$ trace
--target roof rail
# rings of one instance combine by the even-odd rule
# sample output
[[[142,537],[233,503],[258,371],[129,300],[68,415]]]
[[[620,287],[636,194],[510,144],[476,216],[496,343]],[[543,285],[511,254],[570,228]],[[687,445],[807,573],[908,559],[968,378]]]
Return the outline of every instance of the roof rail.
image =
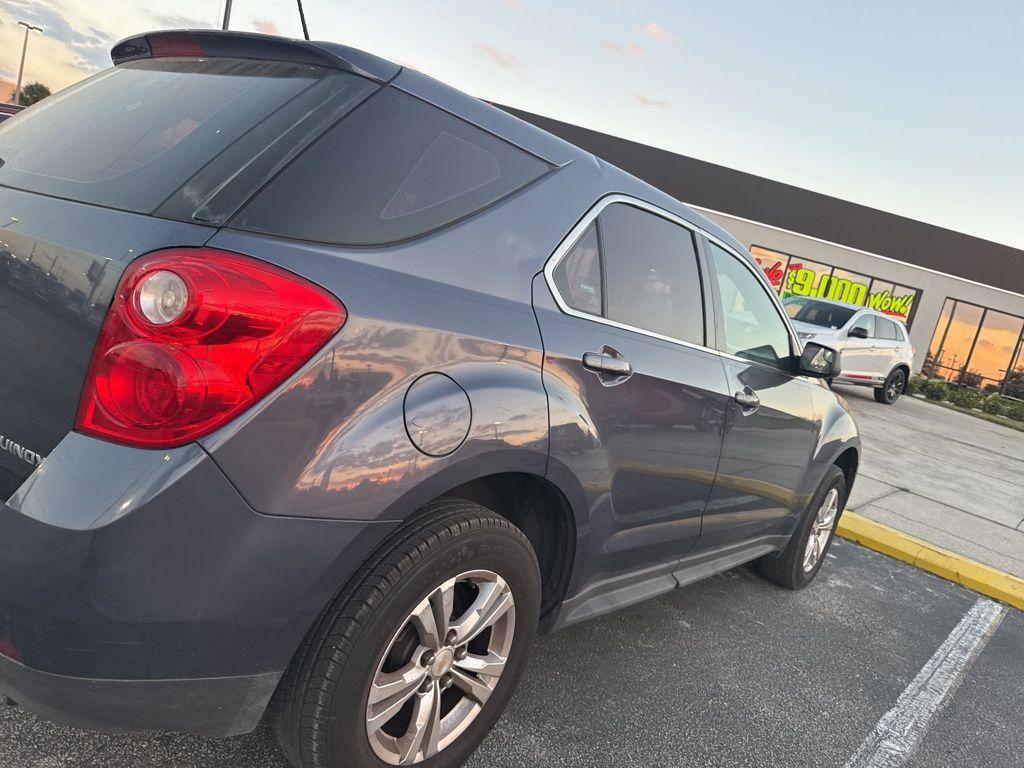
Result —
[[[305,41],[255,33],[201,29],[197,30],[170,30],[151,32],[129,37],[115,44],[111,51],[111,59],[115,65],[138,59],[172,57],[224,57],[299,63],[348,71],[382,83],[389,82],[402,70],[399,65],[356,49],[334,43]]]

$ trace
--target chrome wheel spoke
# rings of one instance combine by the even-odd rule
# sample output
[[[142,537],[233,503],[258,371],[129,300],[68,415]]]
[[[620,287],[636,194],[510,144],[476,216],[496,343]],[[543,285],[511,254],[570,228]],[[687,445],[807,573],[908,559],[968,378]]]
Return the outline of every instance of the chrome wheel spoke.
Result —
[[[452,744],[469,727],[487,703],[507,665],[515,637],[515,604],[510,586],[497,574],[488,570],[472,570],[448,580],[427,594],[397,629],[381,657],[366,700],[366,733],[374,753],[388,765],[415,765],[427,761]],[[387,666],[400,666],[396,671],[384,671]]]
[[[449,619],[453,607],[455,580],[450,580],[437,589],[417,606],[410,619],[419,634],[420,642],[425,646],[433,650],[438,650],[444,645],[446,636],[449,630]]]
[[[481,705],[485,704],[493,691],[480,680],[458,669],[453,669],[451,673],[453,677],[454,685],[461,690],[469,697]]]
[[[486,656],[474,654],[469,654],[462,659],[454,661],[454,666],[464,671],[494,677],[500,676],[507,662],[507,658],[491,650]]]
[[[426,670],[413,661],[402,669],[395,672],[378,674],[371,685],[370,691],[367,723],[369,727],[375,730],[379,729],[391,719],[419,689],[426,677]]]
[[[437,753],[441,729],[441,690],[436,680],[426,693],[419,693],[415,702],[408,733],[398,741],[399,755],[399,765],[408,765],[430,757]]]
[[[823,555],[831,537],[839,509],[839,490],[833,487],[828,493],[816,512],[815,519],[810,531],[803,558],[803,568],[805,572],[810,572],[817,564]]]
[[[467,611],[451,628],[455,631],[458,643],[463,644],[471,641],[489,627],[498,621],[513,605],[512,595],[506,583],[499,577],[498,581],[481,585],[476,599]]]
[[[809,571],[813,566],[816,560],[816,553],[817,541],[816,537],[812,535],[808,541],[804,556],[803,564],[805,571]]]

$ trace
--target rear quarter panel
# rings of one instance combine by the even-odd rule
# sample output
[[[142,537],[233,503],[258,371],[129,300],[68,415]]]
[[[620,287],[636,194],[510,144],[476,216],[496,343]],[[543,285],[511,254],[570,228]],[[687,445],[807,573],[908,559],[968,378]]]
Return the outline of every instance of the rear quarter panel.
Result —
[[[226,229],[209,245],[255,256],[296,272],[327,288],[343,301],[350,315],[344,328],[317,359],[256,408],[202,442],[254,509],[267,514],[366,520],[401,520],[438,495],[480,475],[514,471],[544,476],[548,457],[548,404],[541,377],[542,343],[531,303],[531,280],[560,239],[590,204],[580,198],[578,176],[569,165],[484,212],[437,234],[396,246],[356,249],[280,240]],[[470,396],[471,422],[465,442],[449,456],[429,456],[418,450],[409,439],[402,408],[409,385],[430,371],[446,374]]]

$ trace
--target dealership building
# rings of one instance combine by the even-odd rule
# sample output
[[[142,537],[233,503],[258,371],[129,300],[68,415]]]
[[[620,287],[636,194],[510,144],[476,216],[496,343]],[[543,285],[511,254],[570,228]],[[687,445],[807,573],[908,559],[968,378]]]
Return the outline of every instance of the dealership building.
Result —
[[[513,113],[630,172],[699,210],[747,245],[781,296],[807,295],[869,306],[905,321],[916,353],[915,370],[962,385],[1024,399],[1024,251],[634,142],[512,109]]]

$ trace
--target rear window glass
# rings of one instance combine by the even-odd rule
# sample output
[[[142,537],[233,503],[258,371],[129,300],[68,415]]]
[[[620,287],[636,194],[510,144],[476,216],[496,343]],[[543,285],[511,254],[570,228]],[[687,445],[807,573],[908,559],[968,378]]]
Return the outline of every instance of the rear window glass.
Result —
[[[150,213],[197,171],[256,124],[317,82],[326,70],[306,65],[231,59],[158,59],[133,62],[113,68],[46,100],[19,117],[0,126],[0,185],[125,210]]]
[[[837,329],[844,327],[856,311],[857,307],[848,307],[821,301],[802,299],[787,299],[784,303],[784,307],[787,313],[793,320],[827,328]]]
[[[399,241],[424,234],[478,211],[543,175],[550,168],[545,162],[468,123],[396,89],[387,87],[367,100],[301,155],[241,212],[231,224],[240,228],[304,240],[353,245],[372,245]]]

